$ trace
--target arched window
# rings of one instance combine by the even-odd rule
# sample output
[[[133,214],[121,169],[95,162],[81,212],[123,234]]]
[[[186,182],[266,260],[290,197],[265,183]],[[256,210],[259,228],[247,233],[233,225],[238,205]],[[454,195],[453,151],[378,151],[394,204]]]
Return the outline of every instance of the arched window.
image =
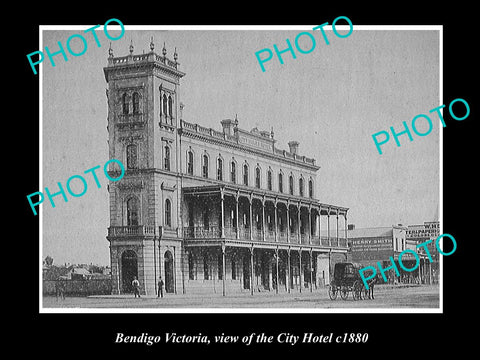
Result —
[[[173,101],[171,96],[169,96],[168,99],[168,113],[170,117],[172,117],[173,111]]]
[[[268,190],[270,190],[271,191],[273,187],[272,184],[272,172],[270,168],[267,172],[267,186]]]
[[[303,177],[300,177],[299,180],[299,192],[300,196],[304,197],[304,181]]]
[[[187,153],[187,174],[189,175],[193,175],[194,161],[193,153],[190,149]]]
[[[164,148],[164,169],[168,171],[170,171],[170,148],[167,144]]]
[[[223,162],[222,158],[219,157],[217,160],[217,180],[222,181],[223,181]]]
[[[137,162],[137,146],[134,144],[130,144],[126,146],[127,164],[127,169],[136,169],[138,165]]]
[[[261,171],[259,167],[257,166],[255,169],[255,187],[260,188],[261,186]]]
[[[122,110],[123,114],[128,114],[129,112],[129,103],[128,96],[125,92],[122,96]]]
[[[248,165],[245,163],[243,166],[243,184],[246,186],[248,186]]]
[[[290,175],[289,178],[289,191],[290,195],[293,195],[294,193],[294,182],[293,175]]]
[[[166,94],[163,94],[162,103],[163,110],[163,114],[166,116],[168,112],[167,107],[167,98]]]
[[[164,208],[165,214],[165,226],[167,227],[171,227],[171,203],[169,199],[166,199],[165,204],[165,210]]]
[[[140,112],[139,109],[139,94],[136,92],[134,92],[132,96],[133,108],[133,114],[138,114]]]
[[[230,175],[230,179],[232,183],[236,183],[236,165],[235,161],[232,160],[231,164]]]
[[[313,198],[314,197],[313,186],[313,181],[311,178],[309,181],[309,186],[308,184],[309,190],[309,198]]]
[[[278,191],[281,193],[283,193],[283,174],[280,172],[278,175]]]
[[[139,207],[138,200],[136,197],[132,197],[127,200],[127,226],[138,226],[139,224]]]
[[[209,162],[208,155],[206,154],[203,155],[202,168],[202,175],[204,178],[208,178],[208,164],[209,166],[208,160]]]

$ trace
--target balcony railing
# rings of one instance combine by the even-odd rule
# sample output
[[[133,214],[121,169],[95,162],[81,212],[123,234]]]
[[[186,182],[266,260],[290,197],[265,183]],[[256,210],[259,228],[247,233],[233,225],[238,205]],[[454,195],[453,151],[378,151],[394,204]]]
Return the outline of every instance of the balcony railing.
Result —
[[[141,113],[136,113],[134,114],[119,114],[118,117],[118,122],[121,123],[136,123],[143,122],[143,114]]]
[[[183,233],[185,238],[190,239],[197,239],[214,238],[218,238],[221,236],[221,232],[219,228],[215,227],[194,226],[192,227],[184,227],[184,229]]]
[[[112,226],[108,228],[108,236],[143,236],[147,235],[151,236],[156,235],[155,226],[141,225],[135,226]]]
[[[324,236],[320,237],[306,234],[290,233],[287,239],[286,231],[278,231],[276,235],[278,243],[284,243],[312,245],[341,248],[347,248],[347,240],[343,238],[330,237],[330,238]],[[195,226],[193,227],[184,227],[183,234],[185,239],[195,239],[220,238],[222,233],[220,227],[212,227]],[[252,240],[260,242],[264,240],[263,230],[255,228],[252,231],[250,228],[241,226],[238,230],[238,239],[247,241]],[[237,239],[237,229],[234,227],[224,227],[224,233],[226,239]],[[265,232],[265,241],[270,242],[275,242],[275,231],[267,229]]]

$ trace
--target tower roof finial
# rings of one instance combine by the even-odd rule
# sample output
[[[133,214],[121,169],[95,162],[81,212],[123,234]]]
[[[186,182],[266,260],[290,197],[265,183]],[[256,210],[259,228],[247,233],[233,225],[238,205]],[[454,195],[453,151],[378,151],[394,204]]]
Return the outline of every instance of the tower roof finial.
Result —
[[[154,44],[153,39],[154,39],[152,35],[150,42],[150,49],[152,53],[154,50]]]
[[[165,57],[167,52],[165,44],[165,41],[164,44],[162,51],[163,56]]]
[[[131,39],[130,45],[129,48],[130,54],[133,54],[134,48],[133,44],[133,40]]]
[[[174,56],[173,54],[174,60],[176,62],[177,62],[178,56],[177,51],[175,46]]]
[[[109,55],[109,57],[112,58],[113,56],[113,50],[111,46],[111,41],[109,45],[109,51],[108,49]]]

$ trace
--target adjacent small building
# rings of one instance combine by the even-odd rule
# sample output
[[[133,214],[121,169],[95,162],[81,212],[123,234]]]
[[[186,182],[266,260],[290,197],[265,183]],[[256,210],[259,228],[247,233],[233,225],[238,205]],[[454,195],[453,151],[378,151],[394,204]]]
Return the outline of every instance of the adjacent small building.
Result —
[[[352,261],[366,266],[370,265],[376,267],[380,276],[381,274],[378,264],[384,269],[392,266],[392,258],[401,276],[397,276],[394,269],[385,271],[389,283],[431,283],[430,275],[431,271],[430,262],[426,254],[416,247],[416,243],[409,240],[407,234],[410,227],[400,224],[387,227],[355,228],[353,224],[348,226],[348,237],[350,245],[351,257]],[[405,271],[398,262],[399,257],[402,252],[408,249],[415,251],[419,259],[419,263],[415,270],[411,271]],[[401,261],[404,267],[408,269],[415,268],[417,260],[411,252],[407,252],[401,255]]]
[[[407,243],[409,247],[414,248],[418,245],[431,240],[426,247],[433,260],[428,269],[427,279],[427,283],[438,283],[440,271],[439,262],[439,253],[435,243],[436,238],[440,235],[440,221],[434,221],[432,222],[424,222],[424,224],[413,225],[409,225],[407,231]],[[418,253],[422,255],[423,257],[428,258],[428,256],[424,246],[417,249]]]

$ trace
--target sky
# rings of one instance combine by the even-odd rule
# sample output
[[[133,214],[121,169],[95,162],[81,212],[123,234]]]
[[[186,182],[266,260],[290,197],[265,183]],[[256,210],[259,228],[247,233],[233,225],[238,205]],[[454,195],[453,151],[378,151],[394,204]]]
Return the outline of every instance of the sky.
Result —
[[[120,40],[110,42],[101,30],[96,32],[102,47],[97,47],[93,39],[86,36],[88,47],[83,55],[74,57],[67,53],[67,63],[60,54],[54,58],[56,66],[52,67],[46,58],[41,72],[42,82],[41,164],[43,186],[58,192],[58,181],[64,186],[68,178],[108,161],[108,148],[106,83],[102,69],[107,65],[109,43],[116,57],[128,55],[130,42],[134,47],[134,54],[148,53],[152,35],[156,52],[161,53],[164,42],[170,59],[176,47],[180,71],[186,72],[180,83],[180,101],[185,104],[183,120],[221,131],[220,120],[237,116],[241,129],[274,130],[277,148],[288,150],[288,141],[299,140],[299,154],[315,158],[320,168],[317,174],[316,193],[319,201],[349,208],[348,222],[358,227],[390,226],[396,224],[418,224],[439,219],[439,151],[440,123],[437,117],[432,115],[433,131],[421,138],[413,133],[413,142],[405,134],[399,137],[401,146],[397,148],[392,136],[379,155],[371,135],[393,127],[398,133],[403,130],[403,120],[411,127],[412,118],[441,105],[439,90],[440,55],[439,30],[367,30],[357,27],[348,38],[338,38],[329,30],[325,31],[330,45],[325,44],[319,32],[312,32],[316,40],[315,50],[307,54],[296,53],[297,59],[285,52],[283,66],[275,56],[264,64],[266,71],[262,72],[255,55],[257,51],[277,45],[280,50],[286,48],[287,37],[293,45],[297,33],[311,29],[314,25],[285,30],[132,30],[128,28]],[[47,199],[41,207],[43,257],[50,255],[56,264],[79,263],[109,264],[109,245],[106,238],[109,222],[107,180],[99,170],[100,189],[87,177],[88,189],[84,196],[64,201],[61,196],[54,197],[55,208],[51,207]],[[69,36],[83,32],[81,28],[70,30],[43,30],[43,45],[58,51],[58,41],[65,45]],[[81,42],[72,39],[71,46],[74,51],[81,52]],[[419,119],[416,128],[424,133],[429,126]],[[305,35],[299,45],[306,49],[310,46]],[[120,33],[111,31],[113,37]]]

